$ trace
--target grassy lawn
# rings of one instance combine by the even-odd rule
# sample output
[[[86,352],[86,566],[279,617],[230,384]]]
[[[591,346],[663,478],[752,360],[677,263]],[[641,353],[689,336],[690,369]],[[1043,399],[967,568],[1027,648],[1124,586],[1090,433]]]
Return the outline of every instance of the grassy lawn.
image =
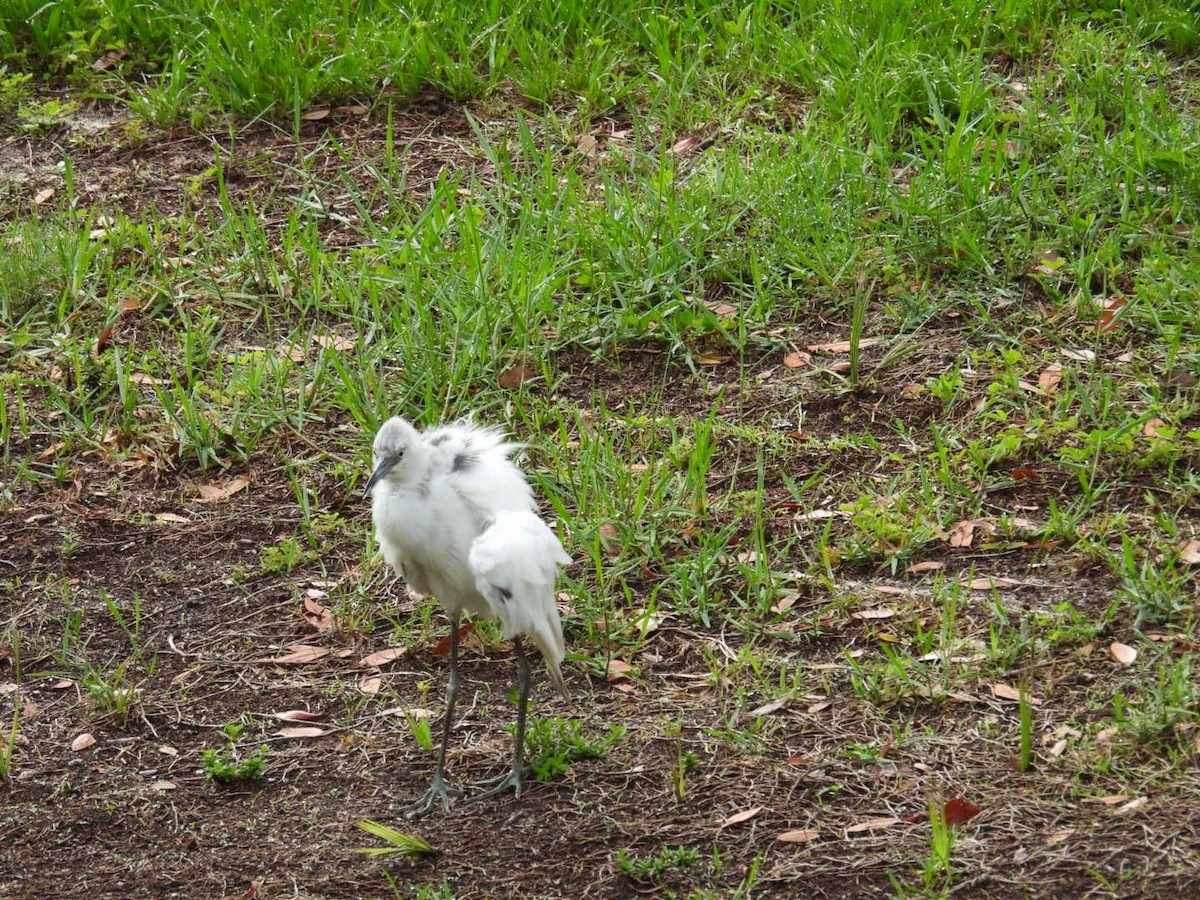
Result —
[[[1200,567],[1200,15],[1192,2],[734,2],[323,0],[286,4],[224,0],[0,0],[0,897],[131,897],[1184,897],[1200,878],[1200,699],[1197,608]],[[573,561],[560,584],[572,701],[535,688],[528,793],[406,820],[430,775],[445,673],[443,616],[394,578],[375,548],[363,493],[374,429],[393,413],[427,425],[471,414],[528,442],[525,465]],[[483,623],[464,639],[462,695],[447,767],[455,782],[498,774],[506,763],[516,666],[496,627]],[[370,856],[366,818],[422,839],[434,856]]]

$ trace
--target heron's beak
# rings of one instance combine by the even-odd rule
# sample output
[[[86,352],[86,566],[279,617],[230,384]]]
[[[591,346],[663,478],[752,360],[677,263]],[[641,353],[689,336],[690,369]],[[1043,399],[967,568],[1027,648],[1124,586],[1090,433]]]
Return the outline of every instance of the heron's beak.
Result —
[[[378,465],[372,473],[364,489],[364,496],[370,496],[375,485],[389,473],[397,463],[397,459],[392,457],[382,459]]]

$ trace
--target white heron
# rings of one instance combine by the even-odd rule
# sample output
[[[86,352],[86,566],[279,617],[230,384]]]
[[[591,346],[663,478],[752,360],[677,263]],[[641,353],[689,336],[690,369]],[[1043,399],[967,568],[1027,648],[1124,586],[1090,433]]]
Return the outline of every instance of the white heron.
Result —
[[[431,786],[414,811],[427,813],[439,799],[448,810],[451,796],[463,796],[463,791],[445,784],[445,759],[459,684],[457,662],[461,613],[500,619],[505,637],[513,640],[520,676],[512,770],[476,799],[511,789],[520,797],[524,772],[523,743],[531,675],[521,636],[526,634],[544,657],[549,675],[562,697],[569,696],[559,668],[566,652],[554,589],[559,566],[571,561],[553,531],[538,517],[531,487],[510,456],[524,445],[507,442],[501,430],[462,422],[418,431],[401,417],[392,417],[380,427],[373,444],[373,469],[365,490],[373,497],[372,512],[377,540],[388,563],[416,592],[433,595],[451,620],[449,676],[441,744]]]

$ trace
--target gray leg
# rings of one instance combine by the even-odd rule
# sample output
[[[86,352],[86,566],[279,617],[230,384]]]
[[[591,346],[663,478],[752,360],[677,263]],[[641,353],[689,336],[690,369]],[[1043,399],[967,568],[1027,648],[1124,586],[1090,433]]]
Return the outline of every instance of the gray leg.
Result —
[[[519,799],[522,793],[524,768],[524,740],[527,706],[532,681],[530,664],[523,650],[520,636],[513,639],[518,661],[519,689],[517,718],[514,738],[513,763],[510,772],[503,776],[483,793],[470,799],[477,800],[496,796],[511,788]]]
[[[431,786],[409,815],[415,817],[429,813],[439,798],[445,810],[450,809],[450,797],[461,797],[464,791],[446,786],[444,778],[445,760],[450,736],[459,684],[457,661],[459,638],[459,616],[451,616],[450,669],[446,692],[445,709],[441,743]]]

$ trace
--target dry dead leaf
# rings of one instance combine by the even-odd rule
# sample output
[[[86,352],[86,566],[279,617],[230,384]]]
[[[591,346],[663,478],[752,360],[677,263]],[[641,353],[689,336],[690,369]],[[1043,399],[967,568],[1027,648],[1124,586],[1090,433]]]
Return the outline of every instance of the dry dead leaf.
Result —
[[[159,752],[173,757],[178,756],[178,749],[169,745],[162,745],[157,748]]]
[[[341,352],[350,352],[354,350],[356,346],[354,340],[346,336],[335,334],[323,334],[321,335],[315,335],[313,339],[316,344],[325,349],[331,349]]]
[[[109,51],[99,58],[94,61],[92,67],[95,72],[101,72],[106,71],[112,67],[127,55],[127,50],[118,48]]]
[[[790,697],[785,696],[762,705],[746,713],[745,718],[749,719],[768,715],[776,712],[786,707],[790,701]]]
[[[1049,250],[1043,254],[1039,263],[1034,266],[1032,271],[1051,276],[1057,274],[1063,266],[1065,262],[1061,255],[1055,251]]]
[[[531,380],[535,379],[539,375],[534,369],[522,365],[518,365],[510,368],[501,373],[498,379],[498,383],[501,388],[508,389],[514,389]]]
[[[173,790],[177,788],[177,783],[163,779],[152,782],[151,788],[155,790]]]
[[[1003,683],[992,684],[991,691],[994,696],[1001,699],[1019,702],[1020,698],[1020,691],[1016,688],[1010,685]],[[1028,702],[1033,706],[1041,705],[1042,700],[1031,695],[1027,695]]]
[[[329,654],[329,649],[312,645],[300,644],[289,645],[289,652],[276,657],[263,660],[265,662],[285,664],[303,664],[318,660]]]
[[[782,598],[775,603],[771,608],[772,612],[778,614],[785,612],[790,609],[801,596],[799,593],[793,593]]]
[[[1112,642],[1109,647],[1109,652],[1113,659],[1123,666],[1129,666],[1133,664],[1138,655],[1136,649],[1130,646],[1120,642]]]
[[[980,519],[964,520],[956,523],[949,539],[950,546],[957,548],[969,548],[973,540],[974,534],[977,529],[986,533],[993,533],[996,529],[995,524],[989,519]]]
[[[1048,752],[1053,757],[1060,757],[1065,751],[1068,745],[1067,739],[1060,739],[1051,746]]]
[[[976,816],[981,812],[981,808],[972,802],[964,798],[951,798],[943,808],[943,813],[946,824],[953,826],[963,824]]]
[[[934,561],[923,561],[911,565],[905,570],[910,574],[920,574],[928,572],[941,570],[945,567],[945,563]]]
[[[617,682],[628,678],[631,671],[635,668],[630,664],[618,659],[613,659],[608,662],[606,670],[606,677],[609,682]]]
[[[718,365],[730,361],[731,357],[725,354],[720,354],[712,353],[710,354],[701,354],[694,357],[694,361],[698,364],[703,365]]]
[[[1143,796],[1131,800],[1118,808],[1116,811],[1117,814],[1121,815],[1135,811],[1147,805],[1149,801],[1149,797]]]
[[[907,589],[899,586],[889,585],[874,585],[873,588],[877,592],[891,595],[904,596],[911,592]]]
[[[357,686],[359,691],[364,694],[371,696],[378,694],[382,687],[383,678],[376,676],[363,679],[359,681]]]
[[[805,843],[810,842],[819,836],[819,831],[815,829],[793,829],[777,835],[776,840],[789,843]]]
[[[1189,565],[1195,565],[1200,564],[1200,540],[1190,540],[1181,547],[1180,556],[1180,562]]]
[[[447,634],[437,642],[433,651],[434,658],[443,658],[449,655],[451,643],[451,635]],[[460,622],[458,629],[458,636],[460,642],[470,635],[475,629],[475,622]]]
[[[815,353],[845,353],[850,351],[852,347],[852,342],[847,340],[807,345],[806,349]],[[873,345],[879,343],[880,338],[861,338],[858,343],[859,348],[862,349]]]
[[[788,368],[795,369],[805,367],[811,364],[811,354],[797,351],[789,353],[784,356],[782,361],[784,366]]]
[[[1038,385],[1042,392],[1049,395],[1055,393],[1063,377],[1063,367],[1058,364],[1051,364],[1039,374]]]
[[[1066,828],[1049,833],[1044,840],[1045,847],[1053,846],[1066,840],[1075,833],[1075,828]]]
[[[812,703],[806,708],[806,712],[810,714],[814,714],[822,711],[832,706],[832,701],[828,700],[823,700]]]
[[[764,807],[760,805],[733,814],[724,819],[720,826],[722,828],[742,822],[746,821],[758,814]]]
[[[290,726],[279,729],[275,734],[276,736],[295,739],[319,737],[332,733],[336,729],[313,726]]]
[[[250,477],[246,475],[240,475],[221,483],[199,485],[197,489],[199,496],[199,502],[215,502],[225,499],[246,488],[250,482]]]
[[[887,817],[873,819],[848,827],[844,830],[846,834],[858,833],[885,828],[904,823],[905,819],[894,817]]]
[[[301,722],[306,722],[319,720],[323,714],[311,712],[306,710],[297,709],[274,713],[274,717],[282,721]]]
[[[585,157],[592,157],[598,152],[599,146],[597,139],[593,135],[584,133],[578,140],[576,147],[576,152]]]
[[[1126,305],[1126,301],[1122,298],[1109,298],[1103,305],[1101,316],[1095,327],[1095,331],[1102,333],[1110,332],[1116,329],[1118,324],[1117,315],[1120,309]]]
[[[70,747],[72,751],[78,752],[86,749],[92,746],[96,743],[96,739],[92,733],[82,733],[72,740]]]
[[[702,142],[702,138],[696,135],[688,135],[678,140],[668,151],[671,155],[677,156],[681,156],[687,153]]]
[[[190,521],[187,517],[171,512],[162,512],[155,514],[154,518],[156,522],[175,524],[185,524]]]
[[[34,205],[41,205],[51,198],[55,192],[55,188],[50,187],[39,191],[35,196],[33,200]]]
[[[407,651],[406,646],[401,646],[386,649],[370,654],[362,658],[359,662],[360,666],[369,668],[378,667],[403,657]]]
[[[1162,429],[1168,427],[1166,422],[1160,418],[1153,417],[1144,424],[1142,431],[1145,436],[1153,438],[1162,438],[1170,436],[1163,433]]]
[[[1061,352],[1064,357],[1075,361],[1088,362],[1095,360],[1096,356],[1095,351],[1088,349],[1082,349],[1064,348]]]
[[[301,119],[305,121],[318,121],[326,118],[330,115],[331,110],[327,108],[321,108],[319,109],[313,109],[306,111],[301,115]]]
[[[1084,798],[1084,802],[1097,803],[1112,806],[1126,802],[1130,798],[1125,794],[1118,794],[1101,797]]]
[[[888,607],[878,608],[858,610],[851,614],[853,618],[864,620],[875,620],[891,618],[896,615],[896,610]]]
[[[1009,579],[996,577],[980,577],[969,580],[966,585],[970,590],[991,590],[999,588],[1020,586],[1020,582]]]

